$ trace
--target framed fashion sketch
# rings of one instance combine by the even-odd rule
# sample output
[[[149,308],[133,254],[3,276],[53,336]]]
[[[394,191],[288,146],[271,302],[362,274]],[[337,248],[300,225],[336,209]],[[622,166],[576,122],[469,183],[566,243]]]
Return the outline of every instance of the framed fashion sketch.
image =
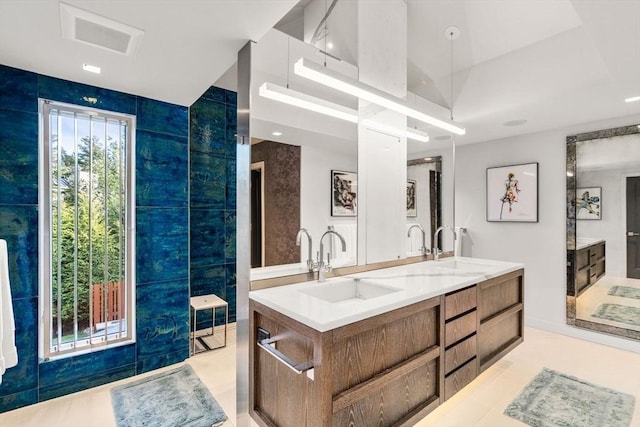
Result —
[[[408,179],[407,181],[406,196],[406,206],[407,214],[406,212],[407,217],[417,217],[416,186],[416,181]]]
[[[581,220],[601,220],[602,198],[602,187],[587,187],[585,188],[576,188],[576,219]]]
[[[353,172],[348,172],[335,170],[331,170],[331,216],[357,216],[357,174]]]
[[[487,221],[492,222],[538,222],[538,162],[524,164],[487,168],[486,195]]]

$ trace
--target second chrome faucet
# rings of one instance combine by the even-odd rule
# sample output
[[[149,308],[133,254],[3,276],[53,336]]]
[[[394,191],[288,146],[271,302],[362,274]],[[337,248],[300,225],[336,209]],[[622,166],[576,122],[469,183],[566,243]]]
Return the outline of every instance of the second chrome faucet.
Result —
[[[312,245],[312,238],[309,232],[305,228],[301,228],[298,232],[296,238],[296,245],[300,247],[303,235],[307,235],[308,247],[308,258],[306,262],[309,272],[318,271],[318,281],[320,282],[324,281],[325,273],[332,271],[331,261],[329,251],[327,254],[327,263],[324,262],[324,250],[323,241],[326,235],[334,235],[340,240],[342,252],[346,252],[346,242],[343,236],[335,231],[331,230],[326,231],[321,237],[319,245],[319,250],[316,263],[313,261],[312,252],[313,254]]]

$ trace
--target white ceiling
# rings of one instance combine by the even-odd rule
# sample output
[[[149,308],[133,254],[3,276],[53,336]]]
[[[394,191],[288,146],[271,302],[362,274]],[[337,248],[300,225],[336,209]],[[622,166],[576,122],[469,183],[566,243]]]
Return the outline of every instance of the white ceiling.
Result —
[[[488,0],[484,1],[408,0],[408,90],[447,107],[451,106],[451,42],[444,37],[444,29],[451,25],[459,27],[462,35],[453,42],[453,107],[455,120],[466,125],[467,135],[456,138],[458,143],[478,142],[616,117],[638,115],[636,122],[640,122],[640,103],[624,103],[625,98],[640,94],[640,0]],[[528,120],[524,125],[512,127],[502,125],[513,120]]]
[[[65,79],[121,91],[183,105],[190,105],[236,61],[238,50],[249,40],[258,40],[295,4],[297,0],[164,0],[160,1],[138,0],[64,0],[68,4],[131,26],[144,30],[142,44],[136,56],[131,57],[61,38],[59,0],[0,0],[0,64],[7,65]],[[87,73],[81,69],[83,62],[102,67],[101,75]]]
[[[640,94],[640,0],[408,0],[408,89],[448,108],[451,97],[451,43],[443,36],[445,27],[456,24],[463,33],[454,43],[453,118],[467,127],[467,135],[456,138],[459,144],[479,142],[615,117],[636,116],[640,122],[640,103],[625,103],[624,98]],[[145,34],[137,56],[129,57],[64,39],[60,35],[58,0],[0,0],[0,63],[49,75],[189,106],[234,63],[238,51],[249,38],[257,41],[296,4],[296,0],[120,0],[66,0],[70,4],[144,30]],[[82,62],[102,66],[102,75],[92,75],[81,70]],[[502,124],[513,120],[528,120],[524,125],[508,127]],[[300,16],[309,0],[304,0],[296,13]],[[298,28],[290,14],[286,25]],[[432,140],[437,141],[438,132],[431,130]]]
[[[625,98],[640,94],[640,0],[407,0],[408,30],[407,86],[409,91],[448,108],[453,104],[454,119],[466,127],[467,135],[455,138],[458,144],[473,143],[580,124],[616,117],[631,116],[632,122],[640,122],[640,103],[624,103]],[[303,20],[304,9],[297,8],[284,19],[282,29],[299,28],[293,24],[296,16]],[[461,30],[460,37],[452,43],[444,35],[446,28],[453,25]],[[432,137],[432,143],[443,145],[444,132],[425,127]],[[378,0],[360,0],[359,5],[373,6]],[[334,33],[330,27],[340,20],[328,18],[328,34]],[[504,122],[527,121],[521,126],[505,126]],[[393,28],[380,28],[389,32],[398,30]],[[453,68],[451,62],[453,48]]]

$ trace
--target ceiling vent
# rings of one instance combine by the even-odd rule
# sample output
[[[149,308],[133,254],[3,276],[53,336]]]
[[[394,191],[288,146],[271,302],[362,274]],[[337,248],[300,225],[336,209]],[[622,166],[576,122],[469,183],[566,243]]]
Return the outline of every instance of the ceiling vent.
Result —
[[[91,45],[129,56],[135,55],[141,43],[144,31],[99,15],[86,11],[64,3],[60,3],[61,23],[62,37]]]

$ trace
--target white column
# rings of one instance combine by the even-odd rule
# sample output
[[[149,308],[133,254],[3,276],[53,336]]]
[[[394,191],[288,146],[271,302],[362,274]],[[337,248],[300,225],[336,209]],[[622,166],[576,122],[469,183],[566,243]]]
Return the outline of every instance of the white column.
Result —
[[[365,124],[368,119],[399,129],[406,129],[406,116],[382,109],[361,100],[359,106],[360,122],[358,134],[359,214],[358,218],[359,264],[366,264],[405,257],[406,249],[405,229],[406,225],[406,138],[389,135],[371,129]],[[407,93],[407,7],[404,0],[358,0],[358,54],[359,80],[403,99]]]

